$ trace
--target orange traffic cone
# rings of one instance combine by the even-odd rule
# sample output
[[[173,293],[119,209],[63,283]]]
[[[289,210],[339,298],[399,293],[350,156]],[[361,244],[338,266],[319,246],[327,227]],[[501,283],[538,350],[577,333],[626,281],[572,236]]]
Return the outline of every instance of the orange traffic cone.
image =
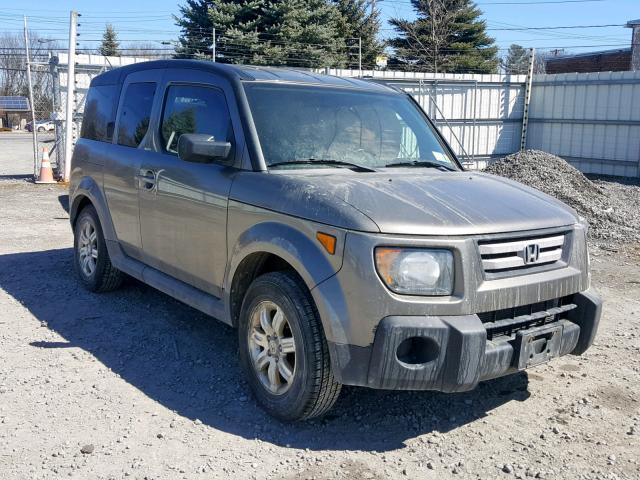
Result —
[[[49,158],[48,152],[46,148],[43,148],[43,151],[39,176],[35,183],[40,184],[48,184],[57,183],[53,177],[53,173]]]

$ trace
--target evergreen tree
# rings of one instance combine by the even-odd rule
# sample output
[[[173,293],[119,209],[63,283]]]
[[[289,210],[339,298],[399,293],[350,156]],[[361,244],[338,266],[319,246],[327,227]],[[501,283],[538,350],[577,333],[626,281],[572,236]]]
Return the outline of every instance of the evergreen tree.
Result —
[[[345,41],[340,32],[341,15],[335,5],[328,0],[188,0],[186,5],[181,7],[181,17],[175,19],[182,30],[177,56],[188,57],[210,57],[211,29],[216,26],[216,61],[226,63],[240,63],[262,65],[285,65],[299,67],[344,66],[348,57]]]
[[[384,45],[377,38],[380,27],[380,20],[378,12],[371,12],[369,0],[333,0],[340,14],[340,19],[338,25],[338,34],[345,39],[348,50],[347,67],[354,69],[358,68],[358,38],[361,38],[362,48],[362,60],[363,68],[371,69],[375,65],[377,56],[382,54]]]
[[[399,36],[391,40],[390,44],[396,51],[391,63],[408,69],[432,72],[463,73],[494,73],[498,67],[497,49],[494,45],[494,39],[487,35],[485,22],[479,19],[481,12],[471,0],[410,0],[417,15],[416,21],[409,21],[404,19],[394,18],[390,22],[398,32]]]
[[[235,19],[240,23],[245,23],[246,19],[241,17],[256,17],[252,12],[253,8],[259,14],[258,4],[263,2],[259,0],[255,2],[243,0],[234,1],[214,0],[188,0],[185,5],[180,6],[180,16],[175,18],[177,24],[182,31],[176,51],[176,58],[211,58],[213,39],[213,16],[215,16],[217,30],[216,37],[220,37],[224,28],[232,26],[231,24]],[[216,52],[217,61],[228,63],[224,54],[224,49],[217,45]]]
[[[226,63],[251,63],[252,59],[260,52],[261,44],[259,36],[259,32],[264,30],[268,22],[265,16],[267,12],[267,0],[208,0],[209,7],[208,20],[220,33],[217,40],[218,61]]]
[[[119,43],[117,39],[117,34],[114,28],[111,24],[107,24],[106,27],[101,45],[99,48],[99,53],[105,56],[119,56]]]
[[[258,53],[253,56],[250,63],[269,65],[282,65],[317,68],[327,66],[343,66],[347,55],[345,39],[338,34],[340,15],[335,6],[325,0],[280,0],[271,3],[265,13],[266,20],[259,35]]]
[[[528,50],[521,46],[513,43],[509,48],[506,56],[502,62],[504,69],[507,74],[527,74],[530,61],[530,54]]]
[[[205,55],[212,44],[213,38],[207,38],[206,32],[212,32],[212,25],[209,19],[208,13],[210,2],[199,0],[187,0],[186,5],[179,6],[180,16],[174,16],[176,23],[182,30],[182,34],[179,39],[179,44],[176,49],[176,58],[186,58],[197,57]]]

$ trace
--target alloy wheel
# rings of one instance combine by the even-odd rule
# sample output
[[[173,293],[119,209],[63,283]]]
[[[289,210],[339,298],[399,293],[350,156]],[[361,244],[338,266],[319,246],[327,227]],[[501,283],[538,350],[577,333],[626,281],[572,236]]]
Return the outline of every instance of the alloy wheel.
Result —
[[[282,308],[270,301],[263,301],[255,306],[251,314],[251,325],[248,331],[248,344],[254,370],[264,387],[272,394],[281,395],[288,391],[292,384],[295,376],[296,366],[296,344],[291,328]]]
[[[87,277],[91,277],[96,269],[98,258],[98,249],[97,232],[95,226],[89,220],[85,220],[81,227],[79,239],[78,243],[79,263],[82,273]]]

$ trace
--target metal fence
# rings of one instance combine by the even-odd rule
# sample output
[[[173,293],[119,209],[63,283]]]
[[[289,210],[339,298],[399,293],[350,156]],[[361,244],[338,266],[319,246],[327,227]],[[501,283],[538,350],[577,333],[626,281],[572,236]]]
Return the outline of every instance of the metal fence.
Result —
[[[40,64],[36,64],[32,65],[33,86],[33,106],[36,122],[35,128],[36,150],[36,157],[34,163],[34,175],[38,173],[40,164],[44,150],[51,156],[57,147],[56,139],[58,134],[62,133],[61,127],[60,123],[50,121],[54,112],[58,111],[59,105],[59,91],[54,84],[56,80],[52,70],[47,61]]]
[[[528,132],[527,146],[552,153],[562,157],[584,172],[619,176],[640,177],[640,71],[632,72],[606,72],[579,74],[534,75]]]
[[[526,137],[526,148],[540,149],[561,156],[585,172],[634,177],[640,176],[640,72],[617,72],[612,73],[545,75],[534,75],[529,110],[529,124]],[[404,90],[411,94],[430,116],[448,141],[469,167],[480,168],[493,159],[518,151],[520,147],[524,111],[526,75],[435,74],[406,72],[362,71],[363,77]],[[92,78],[106,69],[149,59],[130,57],[105,57],[98,55],[77,55],[76,59],[74,133],[79,132],[86,92]],[[65,105],[67,85],[67,54],[61,54],[52,59],[54,105]],[[55,141],[58,165],[64,160],[63,111],[60,107]],[[348,77],[360,76],[360,71],[326,69],[324,73]]]
[[[472,168],[482,168],[490,160],[519,150],[522,127],[526,76],[522,75],[433,74],[425,73],[365,71],[363,75],[376,81],[405,91],[413,96],[434,122],[457,154]],[[331,69],[327,73],[341,76],[356,77],[360,73],[356,70],[339,70]]]
[[[541,150],[561,156],[583,172],[617,176],[640,177],[640,72],[601,72],[580,74],[533,75],[525,148]],[[400,88],[413,95],[434,120],[455,151],[464,158],[469,166],[482,168],[488,161],[519,150],[523,119],[526,75],[461,75],[366,71],[362,74],[383,83]],[[333,75],[358,77],[358,70],[327,70]]]
[[[22,61],[10,66],[0,66],[0,95],[14,96],[27,98],[26,103],[27,109],[11,110],[0,110],[0,126],[17,131],[31,132],[34,140],[34,161],[32,166],[36,175],[43,150],[50,152],[55,151],[56,126],[54,122],[50,122],[53,113],[58,110],[56,94],[58,90],[54,86],[55,76],[50,61],[50,56],[32,58],[31,73],[33,89],[33,104],[29,99],[26,62]],[[35,126],[32,122],[35,117]]]

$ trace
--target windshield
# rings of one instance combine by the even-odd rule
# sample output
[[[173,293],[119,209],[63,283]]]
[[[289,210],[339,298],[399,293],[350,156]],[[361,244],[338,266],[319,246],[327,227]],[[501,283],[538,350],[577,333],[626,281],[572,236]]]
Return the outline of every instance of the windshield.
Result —
[[[245,88],[265,160],[268,166],[277,164],[278,168],[314,168],[333,165],[322,161],[347,162],[365,167],[376,168],[390,166],[420,166],[431,167],[441,165],[449,169],[459,169],[424,116],[410,100],[402,95],[359,91],[350,89],[252,83],[246,82]]]

